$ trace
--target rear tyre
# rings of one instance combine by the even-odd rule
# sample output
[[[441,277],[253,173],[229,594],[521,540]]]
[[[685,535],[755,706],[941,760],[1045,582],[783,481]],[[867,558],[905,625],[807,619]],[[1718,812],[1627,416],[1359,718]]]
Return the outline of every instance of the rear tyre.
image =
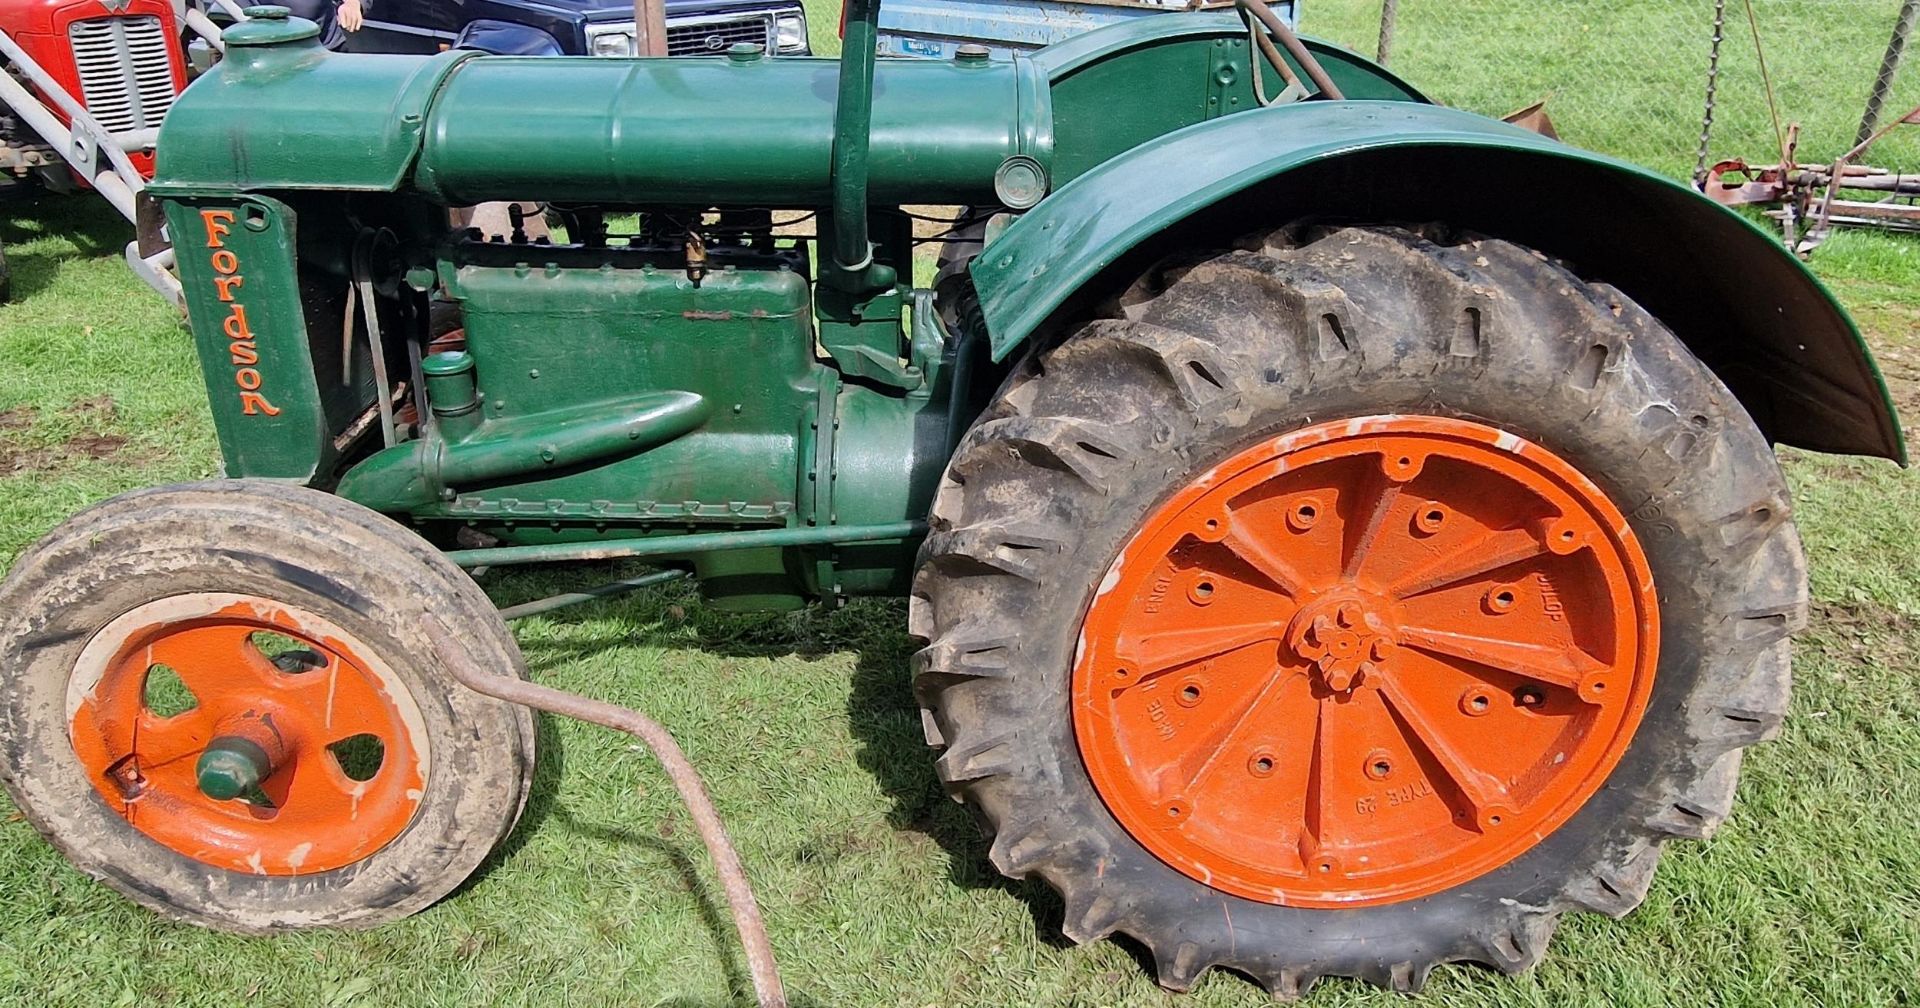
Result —
[[[912,603],[917,686],[943,781],[983,819],[999,871],[1045,879],[1065,900],[1064,934],[1079,942],[1125,932],[1151,949],[1162,985],[1185,990],[1213,965],[1244,972],[1278,995],[1298,995],[1329,974],[1412,991],[1437,963],[1472,960],[1517,973],[1539,960],[1560,915],[1574,909],[1621,915],[1641,903],[1666,840],[1707,837],[1728,813],[1743,748],[1776,733],[1788,701],[1788,636],[1806,617],[1805,568],[1783,480],[1768,444],[1729,392],[1658,322],[1618,293],[1505,241],[1439,241],[1402,229],[1353,228],[1251,236],[1236,250],[1158,267],[1096,319],[1022,366],[959,447],[937,496]]]
[[[327,494],[276,484],[226,480],[141,491],[107,501],[75,516],[21,556],[0,593],[0,772],[15,803],[42,834],[81,870],[169,918],[251,935],[318,926],[366,928],[420,911],[464,881],[513,826],[526,801],[536,730],[530,712],[465,690],[440,666],[421,624],[440,619],[483,666],[525,674],[515,643],[483,592],[459,569],[393,521]]]

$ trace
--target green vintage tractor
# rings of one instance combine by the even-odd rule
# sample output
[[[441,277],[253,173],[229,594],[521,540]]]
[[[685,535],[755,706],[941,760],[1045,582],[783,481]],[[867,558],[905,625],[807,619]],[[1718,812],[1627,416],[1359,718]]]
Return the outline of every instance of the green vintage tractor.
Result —
[[[75,865],[178,920],[247,933],[390,922],[445,897],[513,827],[528,795],[535,736],[530,712],[459,686],[458,666],[525,675],[512,635],[467,570],[633,556],[694,576],[712,606],[766,611],[875,595],[908,597],[914,684],[939,775],[989,832],[994,866],[1059,890],[1069,939],[1133,935],[1176,990],[1220,965],[1289,996],[1332,974],[1412,990],[1445,961],[1527,969],[1566,911],[1624,914],[1642,900],[1667,840],[1707,837],[1728,813],[1744,748],[1776,733],[1787,705],[1789,637],[1807,616],[1806,568],[1773,443],[1903,460],[1898,423],[1857,330],[1802,266],[1744,220],[1651,173],[1430,101],[1382,68],[1264,21],[1264,8],[1137,19],[1004,63],[968,49],[945,61],[874,60],[874,0],[850,0],[844,61],[764,58],[757,50],[678,60],[338,55],[319,48],[312,25],[262,7],[167,116],[152,193],[165,207],[229,479],[132,493],[82,512],[22,556],[0,592],[0,765],[17,805]],[[544,201],[565,224],[563,240],[488,240],[450,225],[450,210],[490,201]],[[937,291],[914,283],[914,248],[945,244]],[[921,206],[970,207],[947,225],[914,229]]]

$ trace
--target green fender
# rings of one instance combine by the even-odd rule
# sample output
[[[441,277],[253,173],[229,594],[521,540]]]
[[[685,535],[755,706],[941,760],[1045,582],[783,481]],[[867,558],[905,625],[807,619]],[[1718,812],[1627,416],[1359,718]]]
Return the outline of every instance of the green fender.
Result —
[[[1087,313],[1161,257],[1182,248],[1222,247],[1246,231],[1300,220],[1440,222],[1516,242],[1570,262],[1582,275],[1616,286],[1662,320],[1731,388],[1764,432],[1776,442],[1827,452],[1881,456],[1906,464],[1901,432],[1881,376],[1852,320],[1802,264],[1750,221],[1647,169],[1564,145],[1507,124],[1436,105],[1367,101],[1305,103],[1243,112],[1187,127],[1107,160],[1065,185],[994,238],[972,265],[995,360]]]
[[[1186,13],[1170,17],[1132,18],[1069,38],[1033,53],[1034,61],[1055,85],[1079,73],[1131,55],[1143,49],[1161,47],[1185,41],[1213,42],[1225,40],[1245,41],[1249,34],[1237,14],[1217,11]],[[1383,66],[1351,50],[1312,36],[1301,36],[1302,42],[1321,64],[1342,93],[1356,100],[1390,100],[1430,103],[1428,96]],[[1275,74],[1273,91],[1277,93],[1285,85]],[[1137,88],[1128,97],[1136,102],[1144,97]],[[1299,72],[1298,64],[1289,57],[1289,65]]]

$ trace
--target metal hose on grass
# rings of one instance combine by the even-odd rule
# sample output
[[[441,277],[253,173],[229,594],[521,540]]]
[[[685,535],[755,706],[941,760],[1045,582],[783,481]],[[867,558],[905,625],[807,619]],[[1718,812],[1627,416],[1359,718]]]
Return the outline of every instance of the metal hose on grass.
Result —
[[[450,673],[467,688],[503,701],[592,723],[640,738],[660,762],[691,815],[721,882],[742,943],[759,1008],[787,1008],[788,1003],[760,912],[739,857],[699,777],[674,738],[665,728],[641,712],[505,675],[492,674],[478,667],[437,619],[428,618],[424,630]]]

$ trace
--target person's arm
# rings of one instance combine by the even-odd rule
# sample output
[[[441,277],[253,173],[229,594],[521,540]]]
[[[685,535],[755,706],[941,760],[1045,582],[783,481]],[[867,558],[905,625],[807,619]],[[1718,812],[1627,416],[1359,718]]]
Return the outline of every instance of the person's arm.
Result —
[[[342,29],[347,32],[357,32],[363,24],[362,0],[340,0],[337,9],[337,22]]]

